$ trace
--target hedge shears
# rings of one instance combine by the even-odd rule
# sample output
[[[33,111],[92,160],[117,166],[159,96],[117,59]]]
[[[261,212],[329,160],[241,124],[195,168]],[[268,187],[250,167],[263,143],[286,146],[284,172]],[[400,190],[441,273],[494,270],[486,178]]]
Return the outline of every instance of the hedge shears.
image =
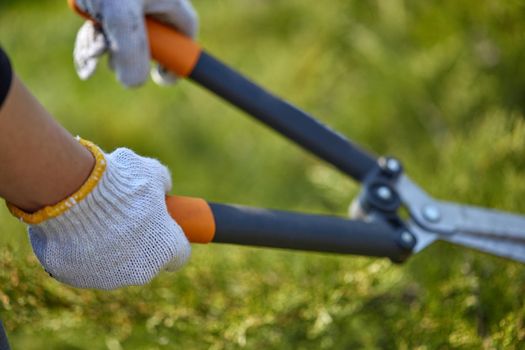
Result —
[[[273,210],[208,202],[204,199],[176,196],[167,196],[167,206],[172,217],[180,224],[189,240],[195,243],[222,243],[381,257],[387,257],[396,262],[402,262],[439,239],[525,263],[525,216],[434,199],[407,176],[400,161],[392,157],[378,157],[364,150],[342,135],[324,125],[303,111],[255,84],[205,51],[190,39],[152,18],[146,17],[150,48],[153,59],[180,77],[185,77],[209,90],[328,163],[362,184],[362,190],[351,206],[351,218]],[[91,19],[75,5],[74,0],[69,0],[70,7],[86,18]],[[401,208],[410,214],[407,219],[401,215]]]

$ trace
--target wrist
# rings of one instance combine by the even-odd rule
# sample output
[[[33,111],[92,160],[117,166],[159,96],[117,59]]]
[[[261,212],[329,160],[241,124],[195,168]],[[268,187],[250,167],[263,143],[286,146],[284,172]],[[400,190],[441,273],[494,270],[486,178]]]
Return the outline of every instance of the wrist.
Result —
[[[12,214],[28,224],[38,224],[50,218],[55,217],[65,212],[73,205],[85,198],[97,184],[105,169],[105,159],[103,153],[99,150],[97,146],[88,141],[77,138],[82,151],[77,151],[79,157],[76,161],[71,170],[67,179],[58,190],[51,193],[41,192],[39,196],[36,196],[24,205],[8,202],[7,205]]]
[[[0,110],[0,168],[0,197],[27,212],[33,212],[41,208],[57,203],[68,196],[79,188],[89,175],[94,163],[93,157],[89,151],[81,145],[63,128],[50,115],[13,73],[12,79],[7,96]]]

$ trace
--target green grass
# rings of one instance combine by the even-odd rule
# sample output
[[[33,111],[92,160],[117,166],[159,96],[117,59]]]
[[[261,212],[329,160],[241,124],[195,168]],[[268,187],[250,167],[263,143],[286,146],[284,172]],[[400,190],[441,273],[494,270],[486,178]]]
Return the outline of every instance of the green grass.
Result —
[[[216,245],[195,247],[190,265],[176,275],[164,274],[149,285],[107,292],[77,290],[61,285],[47,276],[32,255],[23,226],[0,209],[0,311],[15,349],[266,349],[377,349],[522,348],[525,343],[525,266],[512,262],[439,242],[398,267],[385,260]],[[362,1],[336,0],[328,2],[297,0],[281,1],[195,0],[202,22],[200,41],[213,54],[378,154],[394,154],[401,158],[412,178],[437,197],[525,213],[525,7],[520,1]],[[342,215],[359,188],[337,172],[193,84],[183,81],[173,88],[160,88],[151,83],[138,90],[125,90],[117,84],[103,61],[95,78],[81,83],[75,76],[71,61],[71,48],[80,20],[68,12],[64,1],[7,1],[0,4],[0,41],[10,54],[18,74],[51,112],[73,133],[94,141],[108,151],[121,145],[163,160],[173,171],[175,193],[202,197],[215,201]]]

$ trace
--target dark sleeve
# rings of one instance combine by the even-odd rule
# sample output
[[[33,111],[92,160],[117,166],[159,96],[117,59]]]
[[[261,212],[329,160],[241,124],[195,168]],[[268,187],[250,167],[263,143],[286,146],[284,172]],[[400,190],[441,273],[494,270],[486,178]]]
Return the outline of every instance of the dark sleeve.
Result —
[[[1,320],[0,322],[0,350],[9,350],[10,348],[8,342],[7,336],[6,336]]]
[[[10,62],[5,52],[4,52],[0,46],[0,106],[1,108],[6,98],[10,88],[12,80],[12,71]]]

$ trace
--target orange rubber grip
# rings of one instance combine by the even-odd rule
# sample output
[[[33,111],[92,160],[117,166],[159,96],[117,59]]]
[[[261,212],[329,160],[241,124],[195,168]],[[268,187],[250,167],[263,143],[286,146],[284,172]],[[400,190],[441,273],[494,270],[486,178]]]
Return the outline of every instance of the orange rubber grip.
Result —
[[[208,243],[213,240],[215,233],[215,220],[211,209],[208,203],[204,199],[178,196],[167,196],[166,200],[168,211],[172,217],[182,228],[189,241],[195,243]]]
[[[146,25],[152,58],[170,71],[181,77],[186,77],[190,75],[198,61],[202,49],[190,38],[178,32],[174,29],[147,16],[146,19]],[[89,20],[96,21],[88,14],[79,8],[74,0],[68,0],[69,7],[83,17]]]

